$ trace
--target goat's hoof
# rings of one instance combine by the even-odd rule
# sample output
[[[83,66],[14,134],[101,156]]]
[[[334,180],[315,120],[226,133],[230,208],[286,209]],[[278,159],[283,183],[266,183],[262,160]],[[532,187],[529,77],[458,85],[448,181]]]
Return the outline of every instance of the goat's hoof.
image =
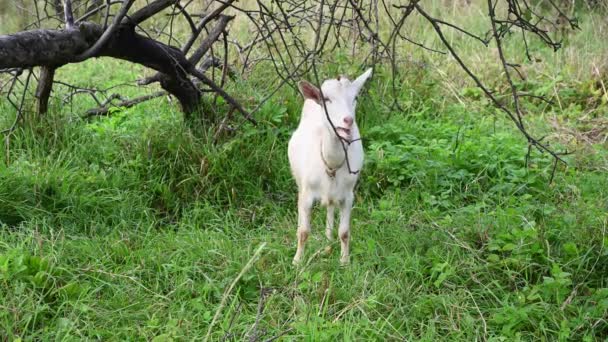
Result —
[[[328,255],[331,254],[332,250],[332,246],[326,246],[324,250],[324,254]]]
[[[294,257],[294,259],[292,261],[292,265],[297,266],[299,266],[301,263],[301,259],[299,258]]]
[[[350,262],[349,258],[341,258],[340,261],[340,266],[345,267],[349,265],[350,263]]]

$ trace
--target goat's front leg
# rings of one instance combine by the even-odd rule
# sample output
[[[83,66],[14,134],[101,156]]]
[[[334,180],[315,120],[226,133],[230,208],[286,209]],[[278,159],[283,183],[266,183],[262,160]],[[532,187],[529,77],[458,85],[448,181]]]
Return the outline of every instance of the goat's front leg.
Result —
[[[327,208],[326,228],[326,235],[327,239],[331,242],[333,239],[333,235],[332,237],[333,232],[334,222],[334,206],[330,204],[328,204],[326,210]]]
[[[325,249],[325,253],[327,254],[331,253],[332,249],[331,242],[332,244],[333,238],[333,232],[335,215],[334,214],[334,207],[332,204],[328,204],[326,208],[327,212],[326,225],[326,236],[330,245],[328,245]]]
[[[313,198],[304,191],[300,191],[298,195],[298,217],[297,240],[297,250],[293,260],[293,264],[299,264],[303,256],[305,243],[311,231],[310,222],[311,211],[313,202]]]
[[[353,196],[351,193],[341,204],[340,211],[339,236],[341,243],[341,255],[340,262],[344,265],[349,263],[349,250],[350,228],[350,221],[351,213],[353,202]]]

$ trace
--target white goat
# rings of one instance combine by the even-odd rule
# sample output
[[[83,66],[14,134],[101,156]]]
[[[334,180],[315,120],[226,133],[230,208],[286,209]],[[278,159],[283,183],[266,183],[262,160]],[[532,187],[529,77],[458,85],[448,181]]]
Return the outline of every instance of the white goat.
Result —
[[[355,118],[356,97],[373,70],[369,69],[352,82],[344,77],[327,80],[321,85],[321,90],[306,81],[299,82],[299,88],[305,99],[300,124],[289,141],[288,154],[292,173],[298,186],[298,212],[297,249],[293,262],[298,265],[303,256],[305,243],[311,231],[310,217],[313,203],[319,200],[327,209],[326,236],[331,242],[334,222],[334,206],[340,206],[339,236],[341,241],[341,264],[348,264],[349,258],[350,217],[354,198],[354,188],[358,178],[358,172],[363,166],[364,153]],[[345,154],[341,139],[345,142],[347,153]],[[328,121],[325,109],[326,109],[332,123]],[[339,137],[335,133],[331,123],[335,127]]]

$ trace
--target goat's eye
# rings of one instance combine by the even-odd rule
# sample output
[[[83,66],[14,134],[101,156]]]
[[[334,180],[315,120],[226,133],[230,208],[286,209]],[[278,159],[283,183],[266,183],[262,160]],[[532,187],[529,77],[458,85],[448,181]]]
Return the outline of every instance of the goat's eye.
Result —
[[[326,98],[325,96],[324,101],[325,102],[331,103],[332,102],[331,99],[330,100],[327,96]]]

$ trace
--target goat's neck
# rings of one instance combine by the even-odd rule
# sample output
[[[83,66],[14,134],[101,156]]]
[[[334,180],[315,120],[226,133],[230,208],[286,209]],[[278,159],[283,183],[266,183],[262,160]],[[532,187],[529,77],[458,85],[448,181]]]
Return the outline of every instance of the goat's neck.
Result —
[[[324,129],[321,137],[321,150],[322,156],[327,167],[332,169],[336,169],[343,165],[345,161],[345,153],[343,148],[342,143],[335,133],[331,128]],[[348,148],[348,144],[346,147]]]

